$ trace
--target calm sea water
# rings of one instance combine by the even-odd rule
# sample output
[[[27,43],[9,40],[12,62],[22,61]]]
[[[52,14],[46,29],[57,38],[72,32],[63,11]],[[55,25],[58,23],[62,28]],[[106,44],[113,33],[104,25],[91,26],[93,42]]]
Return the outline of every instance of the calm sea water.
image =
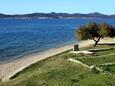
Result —
[[[94,21],[98,23],[101,22],[106,22],[113,25],[115,24],[115,19],[60,19],[62,20],[56,19],[49,20],[29,19],[0,19],[0,63],[2,63],[8,61],[9,61],[20,58],[25,55],[29,54],[43,51],[47,49],[58,47],[69,44],[72,44],[76,42],[75,35],[74,37],[76,28],[80,25],[83,25],[87,24],[88,21]]]

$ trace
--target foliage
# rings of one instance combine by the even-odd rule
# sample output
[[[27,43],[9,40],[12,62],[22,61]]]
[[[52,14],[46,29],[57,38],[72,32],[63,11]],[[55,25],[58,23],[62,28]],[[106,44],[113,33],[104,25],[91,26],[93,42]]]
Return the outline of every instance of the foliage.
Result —
[[[112,26],[109,26],[109,25],[105,23],[101,23],[99,26],[99,28],[98,32],[101,37],[110,37],[112,33],[112,28],[113,30]]]
[[[101,38],[108,37],[115,37],[115,31],[114,27],[105,23],[97,24],[93,22],[89,22],[86,26],[81,26],[77,29],[76,34],[78,40],[85,40],[90,39],[95,41],[95,45],[93,46],[96,46],[100,40]]]
[[[103,72],[97,73],[97,71],[93,70],[95,72],[90,71],[89,69],[84,67],[81,65],[68,61],[67,58],[78,58],[77,56],[68,52],[65,52],[60,54],[49,58],[42,61],[36,63],[32,65],[25,69],[21,72],[15,77],[9,81],[5,82],[0,82],[0,86],[85,86],[115,86],[115,77],[107,73],[105,74],[101,73]],[[97,51],[98,54],[101,55],[106,53],[106,55],[110,53],[114,53],[115,51],[111,50],[107,50],[106,52],[104,51]],[[101,47],[97,46],[99,47],[94,47],[99,49]],[[115,46],[107,46],[109,47],[115,47]],[[107,56],[110,57],[106,59],[110,59],[111,56]],[[97,62],[101,60],[96,59]],[[95,63],[96,62],[93,62],[93,66]],[[107,47],[106,46],[102,46],[105,47]],[[79,56],[82,57],[83,57],[84,56]],[[115,60],[111,60],[114,61],[115,61]],[[104,57],[103,55],[102,57]],[[84,58],[80,58],[82,59]],[[88,63],[90,63],[89,61]],[[111,52],[112,51],[114,52]]]

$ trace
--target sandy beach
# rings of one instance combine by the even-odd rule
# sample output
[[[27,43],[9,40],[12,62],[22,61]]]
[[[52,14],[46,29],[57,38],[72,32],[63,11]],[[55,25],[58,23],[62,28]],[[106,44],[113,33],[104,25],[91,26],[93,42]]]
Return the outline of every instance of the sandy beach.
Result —
[[[5,64],[1,64],[0,67],[0,79],[4,81],[6,81],[15,74],[27,67],[32,64],[47,58],[54,55],[58,54],[71,49],[73,48],[73,45],[68,45],[63,47],[57,48],[55,48],[48,50],[45,51],[37,54],[25,56],[24,58],[16,60],[13,61]],[[94,44],[94,41],[90,40],[86,40],[88,41],[83,41],[79,43],[79,47],[82,48],[80,47],[85,47],[91,44]],[[114,39],[108,38],[104,38],[106,39],[102,39],[99,43],[115,43],[115,37]]]

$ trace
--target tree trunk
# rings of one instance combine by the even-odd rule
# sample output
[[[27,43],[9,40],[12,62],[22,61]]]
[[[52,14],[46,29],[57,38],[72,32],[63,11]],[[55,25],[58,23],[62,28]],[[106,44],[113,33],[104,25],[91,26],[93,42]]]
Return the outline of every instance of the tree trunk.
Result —
[[[100,40],[101,37],[99,37],[99,39],[98,37],[96,41],[95,37],[93,40],[95,41],[94,47],[96,47],[96,46]]]
[[[96,45],[97,45],[99,41],[95,41],[94,47],[96,47]]]

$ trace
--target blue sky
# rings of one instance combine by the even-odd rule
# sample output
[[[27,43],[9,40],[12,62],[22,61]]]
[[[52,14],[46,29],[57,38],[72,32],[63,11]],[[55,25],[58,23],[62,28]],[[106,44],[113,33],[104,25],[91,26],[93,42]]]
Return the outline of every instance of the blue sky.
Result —
[[[20,14],[27,13],[42,12],[46,13],[51,12],[60,12],[75,13],[85,13],[100,12],[106,14],[115,14],[115,0],[0,0],[0,13],[13,14]]]

